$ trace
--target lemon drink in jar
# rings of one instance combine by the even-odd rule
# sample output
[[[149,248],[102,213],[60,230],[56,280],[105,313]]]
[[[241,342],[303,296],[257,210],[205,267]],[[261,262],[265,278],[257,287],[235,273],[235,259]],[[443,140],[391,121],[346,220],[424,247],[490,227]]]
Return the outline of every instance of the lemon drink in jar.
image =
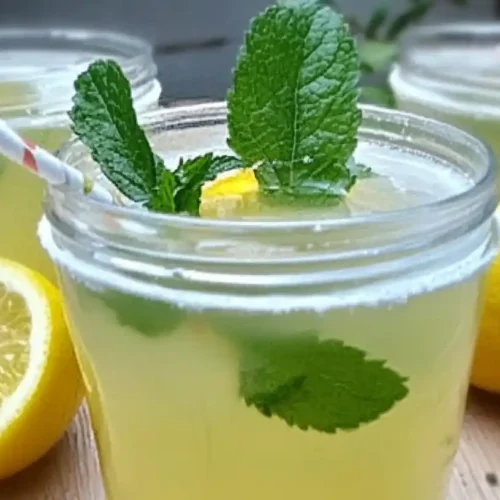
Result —
[[[323,499],[443,500],[462,421],[469,368],[476,333],[484,270],[496,253],[497,237],[492,218],[497,201],[495,164],[482,142],[451,126],[413,115],[377,108],[358,108],[358,60],[354,43],[339,15],[327,7],[304,0],[270,7],[253,22],[237,64],[227,103],[157,111],[143,117],[151,148],[135,122],[129,122],[133,145],[124,141],[112,150],[126,160],[134,150],[140,158],[118,171],[97,143],[110,127],[105,121],[90,134],[85,126],[99,110],[73,108],[74,127],[83,144],[75,140],[61,151],[62,159],[88,173],[104,171],[107,186],[123,196],[124,207],[109,206],[51,188],[39,234],[43,245],[58,265],[71,332],[85,381],[108,499],[190,500]],[[105,96],[113,103],[126,93],[126,82],[116,67],[109,67],[115,73]],[[76,85],[82,102],[87,102],[90,84],[103,68],[94,64]]]
[[[74,79],[93,60],[100,58],[110,58],[119,61],[131,81],[137,110],[144,110],[156,104],[160,93],[160,86],[156,79],[156,67],[152,59],[152,48],[146,41],[117,33],[80,30],[52,29],[23,29],[0,29],[0,118],[4,119],[26,139],[50,151],[56,151],[70,136],[69,123],[67,113],[71,106]],[[36,235],[36,227],[42,210],[43,184],[37,177],[2,158],[0,162],[0,227],[2,234],[0,245],[0,256],[19,262],[40,272],[55,283],[55,274],[52,264],[40,247]]]

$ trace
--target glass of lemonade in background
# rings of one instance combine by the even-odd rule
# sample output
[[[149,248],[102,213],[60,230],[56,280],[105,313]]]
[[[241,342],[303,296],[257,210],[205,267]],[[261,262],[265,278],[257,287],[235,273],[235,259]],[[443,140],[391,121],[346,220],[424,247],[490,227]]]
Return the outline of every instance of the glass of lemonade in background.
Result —
[[[497,237],[492,219],[497,202],[494,162],[481,142],[453,127],[416,116],[366,106],[355,159],[370,166],[376,175],[359,181],[342,206],[333,208],[288,209],[221,220],[156,214],[136,209],[106,206],[51,188],[39,234],[43,245],[58,264],[69,323],[84,376],[107,494],[110,500],[188,500],[319,499],[327,496],[344,500],[442,500],[459,437],[478,316],[484,271],[496,252]],[[143,118],[155,150],[168,160],[226,148],[226,107],[222,104],[154,111]],[[61,158],[87,172],[96,171],[84,147],[74,141],[62,149]],[[329,403],[329,394],[334,394],[338,403],[328,410],[337,423],[333,428],[321,420],[305,426],[303,418],[315,419]],[[297,403],[294,416],[285,407],[302,391],[319,406]],[[381,409],[380,401],[390,392],[392,402]]]
[[[157,103],[161,89],[156,77],[156,66],[153,60],[152,47],[145,41],[131,36],[108,32],[56,29],[24,29],[0,29],[0,116],[27,139],[51,151],[58,149],[70,136],[68,113],[73,95],[73,83],[77,75],[88,67],[91,61],[98,58],[110,58],[119,61],[131,83],[138,112],[151,107]],[[20,262],[40,272],[55,283],[55,272],[49,258],[42,250],[36,237],[36,227],[40,217],[44,185],[40,179],[2,157],[0,161],[0,229],[2,233],[0,244],[0,256]]]
[[[415,29],[402,43],[399,62],[394,66],[389,79],[399,109],[424,115],[454,124],[480,137],[489,143],[500,159],[500,25],[496,23],[478,23],[461,23],[443,24]]]

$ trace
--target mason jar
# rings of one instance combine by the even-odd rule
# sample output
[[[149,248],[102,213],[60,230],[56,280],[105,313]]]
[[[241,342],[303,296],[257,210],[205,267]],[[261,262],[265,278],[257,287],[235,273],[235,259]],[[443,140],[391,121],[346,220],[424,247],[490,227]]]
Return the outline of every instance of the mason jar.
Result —
[[[356,159],[373,169],[372,177],[354,188],[350,204],[322,212],[292,209],[283,216],[222,219],[151,213],[136,207],[106,206],[59,188],[50,188],[39,230],[42,244],[57,264],[69,324],[85,382],[107,495],[110,500],[163,499],[251,500],[340,498],[344,500],[443,500],[460,432],[485,270],[495,255],[498,241],[493,216],[497,202],[495,161],[481,141],[449,125],[405,113],[364,106]],[[154,148],[174,169],[177,159],[209,151],[227,152],[226,109],[224,103],[156,111],[143,118]],[[97,170],[82,145],[73,141],[62,149],[61,159],[89,173]]]
[[[137,111],[143,111],[157,104],[161,89],[156,76],[157,71],[152,54],[152,47],[144,40],[119,33],[82,30],[20,28],[16,29],[0,29],[0,117],[27,139],[51,151],[57,150],[70,136],[69,120],[67,114],[71,107],[74,90],[73,83],[77,76],[94,60],[99,58],[114,59],[119,62],[131,83]],[[56,280],[52,264],[40,247],[36,235],[36,226],[40,217],[44,184],[40,179],[1,156],[0,166],[0,257],[12,259],[41,272],[52,281]]]

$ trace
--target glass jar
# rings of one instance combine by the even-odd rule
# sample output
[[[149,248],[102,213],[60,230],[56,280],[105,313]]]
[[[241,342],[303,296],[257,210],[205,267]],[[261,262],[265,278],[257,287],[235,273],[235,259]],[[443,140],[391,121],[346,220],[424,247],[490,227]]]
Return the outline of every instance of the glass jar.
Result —
[[[500,24],[476,22],[474,23],[455,23],[424,27],[413,30],[402,42],[399,60],[392,69],[389,80],[399,109],[416,113],[451,123],[479,136],[491,145],[499,159],[500,157]]]
[[[137,110],[143,111],[157,104],[161,88],[156,76],[157,71],[152,54],[152,48],[145,40],[118,33],[81,30],[20,28],[16,29],[0,29],[0,117],[27,139],[51,151],[57,150],[70,136],[68,112],[72,105],[73,83],[78,74],[85,70],[93,59],[108,58],[118,60],[131,83]],[[0,257],[17,261],[43,273],[46,277],[55,282],[55,273],[52,264],[40,247],[36,235],[36,226],[40,216],[44,184],[35,176],[2,157],[0,161],[0,230],[2,234],[0,245]]]
[[[364,106],[357,156],[377,171],[390,165],[396,180],[425,185],[423,201],[404,209],[350,216],[333,208],[331,217],[309,218],[300,212],[295,218],[222,220],[150,213],[140,209],[107,206],[51,187],[39,231],[41,242],[58,266],[67,316],[84,378],[109,500],[207,499],[318,500],[327,496],[344,500],[443,500],[449,471],[459,439],[485,269],[497,251],[497,235],[493,215],[497,203],[495,162],[480,141],[453,127],[417,116]],[[157,111],[144,118],[155,150],[169,160],[211,150],[226,150],[226,105],[216,104]],[[83,147],[75,141],[61,151],[62,159],[86,171],[96,170]]]

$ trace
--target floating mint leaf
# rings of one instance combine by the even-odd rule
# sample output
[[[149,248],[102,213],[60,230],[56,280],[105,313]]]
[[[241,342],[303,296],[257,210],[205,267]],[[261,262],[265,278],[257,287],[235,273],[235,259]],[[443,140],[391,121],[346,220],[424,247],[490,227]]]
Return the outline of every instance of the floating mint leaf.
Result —
[[[165,187],[171,181],[162,160],[153,153],[143,130],[139,127],[132,100],[130,84],[117,63],[113,61],[95,61],[86,71],[79,75],[74,84],[76,93],[73,98],[73,107],[69,114],[72,121],[72,129],[82,142],[90,149],[92,157],[99,165],[106,176],[122,193],[133,201],[147,205],[156,210],[167,212],[174,212],[173,198],[165,195]],[[157,194],[158,189],[163,194]]]
[[[115,314],[116,318],[120,325],[130,328],[134,331],[134,335],[142,335],[153,338],[170,334],[179,326],[186,316],[186,312],[175,306],[164,302],[142,297],[111,289],[97,293],[82,288],[80,291],[82,299],[89,294],[98,301],[105,303],[108,308]]]
[[[328,185],[333,186],[337,192],[346,191],[354,182],[346,165],[356,146],[356,134],[362,117],[357,105],[358,98],[359,62],[355,44],[341,16],[318,1],[296,0],[272,6],[254,20],[239,57],[235,71],[233,87],[228,94],[228,112],[229,144],[242,159],[245,167],[261,164],[256,173],[261,190],[269,192],[299,193],[305,184],[316,190]],[[265,167],[266,172],[258,172]]]
[[[387,367],[383,361],[366,359],[366,353],[354,347],[348,346],[337,340],[320,340],[314,334],[307,333],[288,338],[240,336],[238,340],[240,351],[240,392],[247,405],[254,407],[267,417],[275,416],[281,418],[291,426],[296,426],[304,430],[312,429],[333,434],[338,430],[353,430],[364,424],[374,421],[407,396],[406,379]]]
[[[175,204],[178,212],[184,212],[193,215],[198,215],[201,195],[203,185],[207,182],[213,181],[220,174],[225,172],[242,168],[242,163],[240,159],[229,156],[224,156],[216,157],[211,153],[185,161],[181,160],[178,168],[174,174],[176,183],[175,194]]]

